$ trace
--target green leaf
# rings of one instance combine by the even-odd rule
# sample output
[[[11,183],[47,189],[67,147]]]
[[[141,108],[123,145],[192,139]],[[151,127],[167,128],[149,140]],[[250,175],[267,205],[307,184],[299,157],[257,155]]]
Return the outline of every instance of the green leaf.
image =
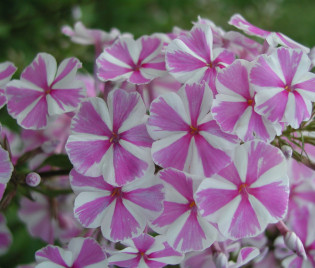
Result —
[[[72,168],[73,167],[67,155],[65,154],[56,154],[58,155],[54,155],[47,157],[43,163],[42,163],[38,169],[47,166],[58,167],[62,169],[66,169],[70,171]]]

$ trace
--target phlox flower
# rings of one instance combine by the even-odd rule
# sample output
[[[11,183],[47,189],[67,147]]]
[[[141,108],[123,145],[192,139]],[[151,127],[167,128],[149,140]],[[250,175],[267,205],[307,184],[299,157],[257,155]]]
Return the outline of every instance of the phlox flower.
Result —
[[[196,250],[198,251],[203,250],[211,245],[217,238],[217,232],[215,228],[203,218],[201,216],[196,205],[194,198],[194,194],[203,179],[194,177],[186,173],[171,168],[167,168],[159,173],[159,177],[163,181],[165,188],[165,195],[164,208],[162,213],[158,218],[153,221],[151,226],[153,230],[161,234],[165,234],[168,243],[176,250],[180,252],[186,252]]]
[[[232,239],[236,239],[255,236],[263,232],[267,225],[271,223],[275,223],[284,218],[287,210],[289,191],[289,182],[286,173],[286,161],[281,151],[270,145],[261,141],[251,141],[243,144],[236,148],[233,162],[218,173],[210,178],[205,179],[198,188],[196,195],[196,202],[201,212],[201,215],[211,222],[216,223],[220,232],[226,237]]]
[[[101,53],[96,62],[98,67],[98,76],[101,81],[119,81],[126,80],[131,83],[136,84],[144,84],[148,83],[154,78],[162,76],[166,74],[164,58],[161,53],[162,45],[162,41],[156,37],[144,36],[136,40],[129,38],[125,38],[123,37],[119,39],[111,46],[105,49],[103,53]]]
[[[267,117],[271,122],[282,122],[287,123],[294,128],[298,128],[301,122],[310,118],[312,107],[312,101],[315,101],[315,74],[309,72],[311,62],[306,54],[299,50],[283,48],[277,48],[270,56],[264,55],[260,56],[251,71],[250,76],[250,80],[256,93],[255,98],[256,105],[254,110],[260,114]]]
[[[30,65],[22,72],[20,80],[13,80],[7,84],[6,91],[6,95],[8,99],[8,111],[11,116],[17,120],[18,124],[27,129],[41,129],[46,127],[48,118],[54,115],[60,114],[72,111],[76,109],[80,102],[85,96],[85,89],[83,83],[75,79],[77,69],[81,67],[81,63],[75,58],[69,58],[62,61],[58,68],[55,58],[49,54],[45,53],[39,53]]]
[[[111,92],[108,96],[108,106],[101,98],[91,98],[84,101],[73,119],[71,128],[72,132],[66,144],[66,150],[71,161],[77,171],[82,174],[88,176],[97,177],[102,175],[107,182],[113,185],[121,186],[143,176],[148,171],[153,170],[153,163],[151,159],[150,152],[152,141],[147,132],[145,124],[147,116],[145,107],[138,92],[128,93],[120,89]]]
[[[13,166],[10,160],[9,153],[0,146],[0,200],[2,199],[6,186],[10,179],[13,171]]]
[[[121,187],[115,187],[105,182],[103,177],[86,177],[78,173],[73,169],[70,174],[71,185],[74,191],[77,195],[74,205],[74,215],[83,226],[89,228],[96,228],[100,226],[104,237],[114,242],[121,241],[135,237],[141,234],[144,230],[148,222],[155,219],[161,212],[163,207],[162,203],[164,199],[163,186],[153,175],[150,175]]]
[[[212,112],[214,118],[221,127],[223,131],[233,134],[235,134],[244,141],[252,140],[257,138],[266,141],[270,141],[274,139],[275,135],[281,133],[281,125],[277,123],[273,124],[266,118],[256,113],[254,109],[255,105],[255,99],[254,101],[255,92],[249,82],[249,74],[251,66],[251,63],[243,60],[236,60],[231,65],[219,72],[216,82],[216,85],[218,93],[213,103]]]
[[[184,256],[170,247],[165,240],[165,236],[160,236],[152,237],[149,235],[144,233],[136,238],[127,240],[122,243],[128,247],[116,253],[109,257],[108,261],[110,265],[118,265],[119,267],[138,268],[161,268],[169,264],[173,265],[180,263]]]
[[[57,246],[49,245],[35,252],[35,256],[37,264],[34,268],[59,268],[63,267],[68,268],[70,267],[75,268],[104,268],[108,267],[105,254],[102,249],[99,245],[95,240],[91,238],[85,238],[79,237],[71,239],[66,250]]]
[[[216,74],[218,68],[223,68],[230,64],[234,61],[234,54],[222,48],[213,48],[213,34],[210,26],[205,24],[196,24],[187,35],[181,35],[170,43],[166,50],[166,67],[170,74],[176,78],[179,82],[186,83],[193,83],[205,81],[207,82],[214,94],[216,94],[215,83]]]
[[[5,87],[6,85],[10,80],[13,74],[15,73],[16,69],[16,68],[13,63],[9,62],[5,62],[0,64],[0,108],[1,108],[7,103],[7,99],[5,95]]]
[[[224,133],[212,117],[210,112],[212,101],[212,92],[206,84],[186,84],[179,90],[178,94],[174,93],[170,93],[164,94],[153,101],[150,108],[150,115],[147,126],[150,135],[155,141],[152,146],[152,153],[153,161],[158,165],[164,168],[171,167],[197,175],[210,176],[229,164],[230,160],[230,153],[236,145],[237,140],[236,136]]]
[[[247,21],[239,14],[234,14],[230,19],[228,23],[245,32],[246,34],[259,37],[265,39],[269,45],[273,48],[275,48],[279,45],[281,45],[290,48],[303,50],[305,53],[309,53],[310,49],[300,44],[283,34],[279,32],[272,32],[264,30],[253,25]]]
[[[0,256],[5,254],[9,248],[12,242],[12,237],[11,233],[6,224],[6,220],[3,214],[1,212],[0,215]]]

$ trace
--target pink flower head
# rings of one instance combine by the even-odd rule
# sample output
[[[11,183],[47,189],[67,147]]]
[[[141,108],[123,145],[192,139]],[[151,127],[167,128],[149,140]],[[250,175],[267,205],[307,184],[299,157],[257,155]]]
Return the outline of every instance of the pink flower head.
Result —
[[[279,48],[269,56],[263,55],[258,58],[257,62],[250,72],[250,77],[254,90],[258,92],[255,97],[256,106],[255,111],[260,114],[267,117],[271,122],[282,122],[290,124],[294,128],[298,128],[301,122],[310,118],[312,107],[312,101],[315,101],[315,74],[309,72],[311,62],[306,54],[299,50],[288,49],[284,48]]]
[[[108,46],[112,44],[120,35],[120,31],[119,30],[114,28],[108,33],[102,30],[96,29],[90,29],[86,28],[84,24],[80,21],[76,22],[73,29],[69,26],[63,26],[61,30],[63,34],[64,34],[70,37],[72,42],[84,45],[98,45],[101,47]]]
[[[187,84],[182,87],[178,93],[167,93],[154,100],[151,105],[150,112],[150,117],[148,121],[147,128],[151,136],[155,141],[152,147],[152,153],[153,161],[158,165],[164,168],[171,167],[191,173],[203,176],[211,176],[230,163],[230,158],[229,153],[235,147],[237,140],[236,136],[224,133],[213,119],[210,113],[212,98],[212,93],[208,86],[204,84],[195,84],[189,85]]]
[[[165,186],[165,194],[164,209],[161,215],[152,222],[152,228],[157,232],[166,235],[167,242],[176,250],[182,252],[186,252],[196,250],[202,250],[210,246],[217,238],[217,232],[215,228],[203,218],[201,216],[196,205],[194,198],[194,194],[201,182],[200,178],[194,178],[186,173],[170,168],[160,171],[159,175]]]
[[[76,109],[80,102],[85,96],[85,89],[83,83],[75,79],[77,69],[81,67],[81,63],[75,58],[71,58],[63,60],[58,68],[55,58],[49,54],[45,53],[39,53],[33,61],[23,72],[20,80],[14,80],[8,83],[6,89],[6,93],[8,100],[8,111],[11,116],[17,119],[18,123],[24,128],[29,129],[41,129],[46,127],[48,118],[54,115],[60,114],[72,111]]]
[[[138,268],[161,268],[169,264],[174,265],[180,263],[183,258],[181,253],[177,252],[168,245],[165,241],[165,237],[161,236],[152,237],[147,234],[142,234],[134,239],[125,241],[124,244],[128,247],[112,255],[108,260],[109,264],[114,265],[118,265],[119,267]]]
[[[128,93],[122,90],[116,90],[109,93],[108,98],[108,107],[101,98],[91,98],[84,101],[77,113],[72,122],[72,134],[69,138],[66,145],[66,150],[72,163],[77,171],[82,174],[88,176],[97,177],[102,175],[107,182],[113,185],[121,186],[143,176],[148,171],[153,170],[153,165],[150,154],[150,150],[152,141],[146,130],[145,122],[147,117],[145,107],[138,92]]]
[[[218,224],[218,228],[221,233],[228,238],[234,239],[255,236],[263,232],[268,224],[277,222],[285,216],[287,210],[289,191],[289,182],[286,173],[286,161],[281,151],[270,145],[260,141],[251,141],[237,147],[235,153],[234,162],[222,170],[216,175],[203,181],[199,187],[196,194],[196,201],[202,216],[211,222]]]
[[[164,58],[161,53],[162,45],[162,41],[156,37],[143,36],[137,40],[130,38],[121,38],[114,43],[111,47],[106,48],[102,54],[98,58],[96,62],[98,67],[98,76],[101,81],[117,81],[126,80],[131,83],[136,84],[144,84],[148,83],[154,78],[162,76],[166,74]]]
[[[192,83],[206,81],[209,85],[214,94],[216,94],[215,83],[216,74],[218,68],[223,68],[230,64],[234,61],[234,54],[222,48],[217,48],[213,49],[213,36],[211,28],[209,25],[201,24],[196,24],[187,35],[182,35],[171,42],[166,51],[166,65],[168,70],[179,82],[186,83]]]
[[[214,118],[221,127],[223,131],[233,134],[235,134],[244,141],[252,140],[257,138],[266,141],[270,141],[274,139],[275,135],[281,133],[281,124],[273,124],[266,118],[256,113],[254,109],[255,105],[254,97],[255,93],[249,81],[249,73],[251,66],[249,62],[242,60],[236,60],[231,65],[219,72],[216,84],[218,92],[216,98],[213,102],[212,113]]]
[[[4,216],[0,212],[0,256],[5,254],[9,248],[12,242],[12,237],[11,233],[6,224],[6,220]]]
[[[300,49],[306,53],[310,53],[310,49],[296,42],[285,35],[279,32],[272,32],[264,30],[253,25],[247,21],[239,14],[234,14],[230,19],[228,23],[245,32],[246,34],[259,37],[265,39],[266,39],[267,43],[273,48],[278,47],[276,46],[281,45],[290,48],[296,49]]]
[[[67,268],[71,267],[80,268],[87,268],[91,267],[96,268],[103,268],[107,267],[106,257],[102,249],[99,245],[95,240],[91,238],[86,238],[78,237],[74,238],[69,242],[67,250],[61,248],[57,246],[49,245],[39,250],[35,253],[35,257],[38,264],[37,264],[36,268],[58,267],[59,268],[63,267]]]
[[[13,74],[15,73],[16,69],[16,68],[13,63],[9,62],[5,62],[0,64],[0,108],[1,108],[7,103],[7,99],[5,95],[5,87],[6,85],[10,80]]]
[[[163,207],[162,204],[164,197],[163,186],[153,175],[145,177],[122,187],[115,187],[105,182],[103,177],[86,177],[73,170],[70,172],[71,186],[77,195],[74,206],[74,212],[75,216],[84,227],[91,228],[96,228],[100,226],[104,237],[112,241],[121,241],[135,237],[141,234],[144,230],[148,221],[153,220],[161,213]]]

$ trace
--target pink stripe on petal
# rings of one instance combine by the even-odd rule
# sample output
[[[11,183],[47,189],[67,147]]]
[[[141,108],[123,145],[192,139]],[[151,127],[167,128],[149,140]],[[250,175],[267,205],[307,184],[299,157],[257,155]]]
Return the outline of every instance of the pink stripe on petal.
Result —
[[[81,206],[77,207],[74,211],[75,216],[77,217],[81,224],[85,227],[89,227],[95,220],[110,204],[113,200],[113,196],[103,196],[105,197],[100,197],[93,200],[85,203]]]
[[[272,97],[263,103],[259,105],[255,108],[255,111],[263,115],[267,115],[269,120],[273,122],[277,121],[281,121],[284,115],[286,108],[286,107],[288,100],[288,95],[291,94],[284,90],[276,94]],[[259,99],[259,94],[256,94],[255,100],[257,100],[258,97]]]
[[[110,148],[111,144],[108,140],[88,141],[74,141],[68,140],[66,147],[68,155],[73,165],[75,166],[76,170],[85,175],[91,167],[96,163],[100,163],[100,162],[107,151]],[[95,176],[101,176],[101,167],[99,167],[98,170],[94,170],[93,173],[99,174]]]
[[[147,131],[145,123],[140,125],[136,126],[120,134],[120,139],[127,141],[138,146],[145,147],[151,147],[152,145],[153,140],[152,140]]]
[[[141,70],[136,70],[135,72],[134,70],[128,79],[128,82],[135,84],[143,84],[148,83],[152,80],[150,79],[148,79],[144,77],[140,71]]]
[[[184,135],[184,136],[177,140],[173,143],[166,147],[153,153],[152,156],[154,162],[159,165],[165,168],[168,167],[173,167],[182,170],[184,169],[188,154],[191,138],[192,136],[189,134]]]
[[[43,59],[43,54],[38,54],[37,56],[29,66],[25,68],[25,69],[21,75],[21,79],[22,78],[43,89],[44,90],[48,90],[50,87],[47,80],[49,75],[50,76],[53,74],[48,74],[47,71],[46,64],[50,63],[50,57],[45,57],[47,61],[47,62]]]
[[[166,56],[167,68],[170,73],[191,72],[201,68],[206,67],[206,63],[185,52],[181,51],[177,51],[171,52],[167,52]],[[188,76],[187,79],[185,80],[188,80]]]
[[[248,129],[243,140],[246,141],[252,140],[257,138],[261,139],[265,141],[268,141],[274,137],[270,134],[268,132],[261,115],[258,114],[254,111],[252,111],[250,119],[248,125]],[[275,136],[275,131],[274,134]]]
[[[162,183],[158,185],[155,185],[151,187],[139,189],[124,193],[124,199],[128,200],[140,206],[145,209],[157,212],[162,211],[163,207],[162,202],[164,198],[163,187]],[[150,200],[150,202],[147,201]]]
[[[81,64],[79,60],[75,58],[71,58],[64,60],[62,63],[62,67],[64,66],[64,68],[60,73],[61,65],[59,66],[58,70],[58,74],[57,74],[55,79],[51,85],[51,87],[55,84],[63,79],[67,76],[74,70],[78,70],[76,69],[81,67]],[[64,65],[65,64],[65,67]]]
[[[84,241],[80,250],[79,254],[74,262],[72,267],[79,268],[83,268],[88,266],[89,265],[96,264],[105,260],[105,256],[101,248],[95,240],[91,239],[84,239]]]
[[[140,254],[132,254],[124,253],[127,255],[134,256],[134,258],[131,258],[127,260],[118,261],[120,260],[112,261],[110,257],[109,260],[109,264],[112,265],[116,265],[122,267],[134,268],[138,268],[139,266],[140,261],[142,257]],[[114,257],[117,255],[115,254],[116,255],[111,255]],[[118,260],[118,255],[117,258]]]
[[[182,117],[183,115],[178,114],[178,113],[170,104],[165,101],[163,97],[160,97],[151,104],[150,111],[150,117],[148,121],[148,126],[156,127],[162,130],[171,131],[187,131],[189,128],[188,124],[184,121]],[[182,103],[177,104],[182,106]]]
[[[161,40],[159,38],[143,37],[142,36],[141,41],[142,48],[140,53],[138,62],[142,62],[152,55],[159,48],[161,44]]]
[[[82,93],[82,88],[74,88],[70,89],[53,89],[50,94],[50,95],[56,102],[61,110],[66,111],[70,109],[66,106],[70,106],[72,111],[73,110],[80,104],[81,100],[84,96]]]
[[[126,119],[130,116],[140,100],[140,95],[135,93],[130,94],[122,90],[115,90],[112,96],[113,109],[112,114],[113,112],[113,131],[114,133],[118,133],[118,131],[121,126]]]
[[[176,251],[171,247],[170,246],[167,242],[164,242],[163,244],[165,248],[163,250],[157,251],[154,252],[148,255],[147,254],[148,258],[155,259],[161,259],[165,260],[165,258],[169,257],[173,257],[177,256],[178,257],[182,257],[182,254]],[[176,259],[178,259],[177,257]],[[164,264],[165,266],[165,263]]]
[[[167,187],[170,185],[174,188],[174,190],[181,194],[188,201],[194,200],[193,199],[193,193],[194,195],[193,188],[193,179],[185,175],[185,173],[179,171],[171,168],[170,168],[162,170],[159,174],[160,178],[164,181],[169,184]]]
[[[218,123],[221,127],[223,131],[232,132],[236,124],[243,114],[248,107],[248,103],[244,101],[245,102],[236,102],[220,101],[214,100],[214,104],[212,110],[212,111],[214,118]]]
[[[213,64],[217,67],[221,68],[221,69],[226,67],[226,65],[228,65],[232,64],[235,59],[235,55],[230,51],[225,49],[223,51],[219,53],[213,61]],[[216,49],[213,51],[216,52]]]
[[[231,65],[227,68],[225,68],[222,72],[218,74],[217,79],[222,85],[241,96],[245,98],[246,100],[251,99],[251,97],[249,89],[248,72],[246,67],[242,65],[241,61],[237,61]],[[218,87],[218,90],[220,94],[220,87]],[[227,106],[227,107],[229,111],[230,106]]]
[[[136,45],[134,41],[134,40],[128,38],[127,40],[127,37],[125,41],[125,39],[121,39],[117,41],[110,47],[106,49],[105,50],[103,53],[107,53],[130,66],[133,66],[134,64],[133,60],[130,54],[128,49],[127,42],[131,42],[131,44],[135,46]]]
[[[194,85],[186,85],[185,88],[185,94],[186,92],[189,107],[189,111],[191,120],[191,125],[196,127],[197,126],[198,118],[200,114],[200,111],[205,92],[205,86],[200,86],[196,84],[192,84]]]
[[[180,249],[180,251],[187,252],[187,251],[198,250],[202,250],[203,248],[202,240],[205,240],[206,238],[205,232],[203,230],[197,218],[197,213],[196,211],[192,211],[186,221],[182,228],[178,234],[174,243],[173,248],[177,248],[181,242]]]
[[[281,185],[281,182],[275,182],[260,187],[248,189],[249,193],[259,200],[266,208],[269,212],[271,216],[279,220],[282,219],[287,209],[289,193],[288,192],[288,188],[285,186]]]
[[[306,206],[298,208],[292,211],[291,223],[294,228],[293,229],[296,234],[301,240],[303,244],[305,244],[307,240],[309,234],[308,231],[308,226],[312,216],[310,213],[310,211]],[[306,245],[315,249],[314,244],[312,245]]]
[[[17,68],[11,63],[4,69],[4,70],[0,72],[0,80],[3,80],[13,75]],[[3,81],[0,81],[0,85],[2,82]]]
[[[132,181],[136,178],[138,178],[142,177],[149,166],[147,162],[138,158],[134,155],[125,149],[119,144],[115,144],[114,147],[114,154],[113,158],[115,173],[115,178],[117,185],[121,186],[126,184],[127,183]]]
[[[310,79],[306,81],[298,83],[294,85],[294,88],[301,89],[306,91],[310,91],[314,93],[315,93],[315,78],[311,78],[313,79]]]
[[[210,144],[208,142],[202,135],[196,135],[194,136],[197,149],[201,162],[202,160],[203,171],[204,175],[208,177],[216,173],[226,166],[226,165],[230,163],[231,160],[229,156],[223,151],[214,147]]]
[[[72,130],[79,133],[84,133],[97,135],[102,136],[106,136],[110,137],[112,134],[111,130],[109,128],[106,124],[101,117],[99,113],[101,111],[96,111],[94,106],[90,102],[86,101],[81,104],[81,105],[80,109],[77,115],[73,118],[72,125]]]
[[[295,97],[295,119],[299,125],[303,121],[310,118],[311,114],[311,110],[309,110],[305,102],[311,102],[308,100],[304,100],[302,96],[296,91],[293,92],[293,93]]]
[[[46,98],[43,96],[32,109],[24,118],[21,122],[21,125],[26,128],[39,129],[45,127],[47,124],[48,109],[47,104]]]
[[[251,83],[252,83],[261,87],[280,87],[284,89],[285,85],[284,83],[272,69],[269,65],[265,58],[261,56],[255,65],[251,70],[250,75]]]
[[[56,246],[52,246],[50,245],[36,252],[35,256],[37,260],[38,257],[52,261],[53,263],[61,265],[65,267],[69,267],[68,266],[65,262],[60,254],[59,248]]]
[[[235,197],[239,195],[239,194],[238,190],[213,189],[209,188],[210,189],[206,189],[199,191],[197,191],[196,198],[197,203],[200,210],[203,211],[202,216],[205,217],[215,212],[232,201]]]
[[[144,261],[148,267],[153,268],[160,268],[165,267],[167,263],[159,262],[157,261],[144,258]]]
[[[100,79],[104,81],[110,80],[114,80],[114,79],[122,76],[126,76],[127,79],[127,74],[133,71],[132,70],[131,68],[122,67],[112,63],[102,57],[102,54],[97,60],[98,70],[97,74]]]
[[[135,218],[127,209],[124,205],[121,199],[117,198],[113,216],[110,228],[111,228],[111,232],[110,234],[111,238],[115,241],[121,241],[133,237],[140,232],[141,232],[140,227],[141,227],[139,223]],[[143,221],[146,221],[146,218],[142,218]]]
[[[266,172],[272,168],[276,166],[281,164],[284,160],[282,153],[278,149],[263,142],[252,142],[249,149],[248,156],[247,172],[246,177],[246,182],[249,186],[262,176]]]
[[[235,238],[241,238],[246,237],[253,236],[259,232],[261,228],[255,212],[252,207],[249,201],[248,197],[242,196],[241,202],[240,203],[234,215],[230,226],[228,231],[231,236]]]
[[[164,226],[172,224],[172,223],[189,209],[189,207],[187,204],[183,204],[172,202],[165,201],[164,204],[164,208],[163,212],[157,219],[152,222],[152,224],[157,226],[160,227],[164,227]]]
[[[142,71],[143,69],[145,73],[145,69],[153,69],[162,71],[166,71],[165,62],[163,61],[161,62],[151,62],[145,63],[141,65]]]
[[[281,48],[277,49],[277,54],[278,58],[281,68],[283,74],[287,85],[291,85],[293,79],[296,73],[298,67],[300,63],[303,53],[302,51],[296,52],[298,51],[291,50],[284,48]],[[292,56],[291,54],[290,52],[292,52]]]
[[[150,247],[154,244],[155,240],[153,236],[152,238],[150,235],[145,234],[141,234],[141,235],[133,239],[133,242],[136,248],[139,252],[143,252],[143,253],[150,249]]]

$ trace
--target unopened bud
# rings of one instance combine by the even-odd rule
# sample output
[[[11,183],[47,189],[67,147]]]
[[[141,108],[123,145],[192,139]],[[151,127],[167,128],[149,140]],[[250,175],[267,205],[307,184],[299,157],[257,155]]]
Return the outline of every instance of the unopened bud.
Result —
[[[291,147],[287,145],[283,145],[282,147],[281,145],[281,150],[286,158],[288,159],[292,157],[293,151]]]
[[[28,174],[25,179],[26,184],[32,187],[35,187],[39,185],[41,181],[41,178],[39,174],[34,172],[32,172]]]
[[[228,268],[228,260],[225,254],[221,252],[217,252],[213,255],[215,266],[216,264],[216,268]]]
[[[295,233],[296,232],[288,231],[284,236],[284,241],[287,247],[299,256],[303,258],[303,259],[307,259],[307,258],[303,244],[300,239]]]

